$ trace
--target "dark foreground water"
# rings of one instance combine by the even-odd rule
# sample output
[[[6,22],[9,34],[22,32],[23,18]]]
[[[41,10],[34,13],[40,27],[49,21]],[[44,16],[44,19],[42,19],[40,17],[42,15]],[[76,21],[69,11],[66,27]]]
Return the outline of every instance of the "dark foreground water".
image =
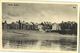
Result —
[[[11,30],[9,31],[3,31],[3,48],[21,48],[22,49],[26,48],[27,50],[27,48],[34,49],[32,48],[38,49],[36,48],[40,49],[47,48],[45,49],[57,50],[61,50],[66,51],[64,50],[71,51],[76,51],[77,49],[77,37],[74,35],[64,35],[56,33],[48,33],[42,32],[28,31],[23,31],[25,32],[21,31],[15,31]]]

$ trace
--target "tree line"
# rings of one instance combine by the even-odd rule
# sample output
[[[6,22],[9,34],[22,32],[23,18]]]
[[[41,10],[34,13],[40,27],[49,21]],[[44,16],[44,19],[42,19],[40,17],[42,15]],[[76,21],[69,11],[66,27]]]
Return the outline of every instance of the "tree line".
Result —
[[[77,23],[75,22],[67,21],[69,22],[64,22],[62,21],[61,23],[57,23],[45,22],[38,23],[30,22],[31,23],[23,21],[22,23],[20,20],[15,22],[9,23],[7,23],[7,21],[2,22],[2,29],[6,30],[7,29],[11,29],[24,30],[35,30],[39,31],[41,29],[46,32],[57,32],[63,34],[73,34],[77,35]]]

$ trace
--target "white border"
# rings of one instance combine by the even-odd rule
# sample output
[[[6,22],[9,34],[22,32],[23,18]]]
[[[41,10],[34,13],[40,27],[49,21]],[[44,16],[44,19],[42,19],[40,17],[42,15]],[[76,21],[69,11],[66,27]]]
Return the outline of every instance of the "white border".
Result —
[[[26,3],[27,2],[27,3],[43,3],[44,4],[44,3],[53,4],[54,3],[54,4],[77,4],[78,5],[78,12],[77,13],[78,14],[78,18],[77,19],[78,20],[78,32],[77,33],[78,35],[77,35],[77,53],[78,53],[79,48],[78,47],[79,46],[79,5],[78,4],[80,4],[75,2],[51,2],[51,1],[49,2],[48,1],[45,1],[45,2],[42,1],[24,1],[24,0],[23,1],[19,1],[19,0],[12,0],[10,1],[10,0],[6,0],[6,1],[3,0],[3,1],[1,1],[0,6],[2,8],[2,4],[1,4],[2,2],[15,2],[15,3]],[[58,53],[64,53],[65,51],[57,51]],[[2,18],[2,9],[0,9],[0,13]],[[1,49],[2,51],[10,51],[10,50]],[[22,51],[26,51],[21,49],[21,50],[14,50],[14,51],[21,51],[22,50]],[[2,25],[2,19],[0,18],[0,23]],[[66,51],[68,53],[69,52],[69,53],[75,53],[70,51]],[[37,50],[38,52],[43,52],[43,51],[39,50],[39,51]],[[2,31],[2,29],[1,30],[2,26],[0,27],[0,31]],[[49,51],[44,51],[44,52],[46,52],[46,53],[49,52]],[[27,51],[33,51],[33,50],[27,50]],[[56,52],[56,51],[50,51],[50,52]],[[2,35],[2,32],[0,32],[1,35]],[[0,43],[0,46],[2,46],[1,43]],[[2,40],[0,42],[2,42]],[[11,50],[12,52],[13,50]],[[0,38],[1,38],[2,36]],[[24,2],[23,1],[24,1]]]

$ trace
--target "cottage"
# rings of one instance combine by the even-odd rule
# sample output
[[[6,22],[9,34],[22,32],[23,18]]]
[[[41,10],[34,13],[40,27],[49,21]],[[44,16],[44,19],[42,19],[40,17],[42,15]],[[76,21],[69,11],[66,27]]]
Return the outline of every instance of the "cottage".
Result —
[[[56,23],[53,23],[52,26],[52,30],[56,31],[61,30],[60,25]]]
[[[39,31],[43,31],[42,32],[45,30],[41,29],[44,27],[40,24],[38,26]]]

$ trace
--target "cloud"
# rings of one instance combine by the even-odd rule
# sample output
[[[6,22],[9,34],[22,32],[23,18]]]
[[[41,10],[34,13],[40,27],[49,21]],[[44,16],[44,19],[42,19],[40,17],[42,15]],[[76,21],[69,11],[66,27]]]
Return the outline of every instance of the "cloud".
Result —
[[[61,22],[62,20],[66,21],[70,21],[68,20],[73,21],[77,21],[77,9],[77,5],[73,4],[67,4],[69,5],[65,4],[43,4],[33,3],[35,4],[31,3],[18,3],[17,2],[18,6],[9,6],[8,3],[4,3],[6,4],[3,3],[3,19],[4,21],[4,18],[6,20],[10,19],[8,20],[15,20],[13,21],[21,19],[22,20],[27,21],[40,22],[44,21],[57,22]],[[6,19],[4,17],[7,17],[9,19]],[[76,8],[72,8],[75,6]],[[12,4],[14,4],[13,2]]]

